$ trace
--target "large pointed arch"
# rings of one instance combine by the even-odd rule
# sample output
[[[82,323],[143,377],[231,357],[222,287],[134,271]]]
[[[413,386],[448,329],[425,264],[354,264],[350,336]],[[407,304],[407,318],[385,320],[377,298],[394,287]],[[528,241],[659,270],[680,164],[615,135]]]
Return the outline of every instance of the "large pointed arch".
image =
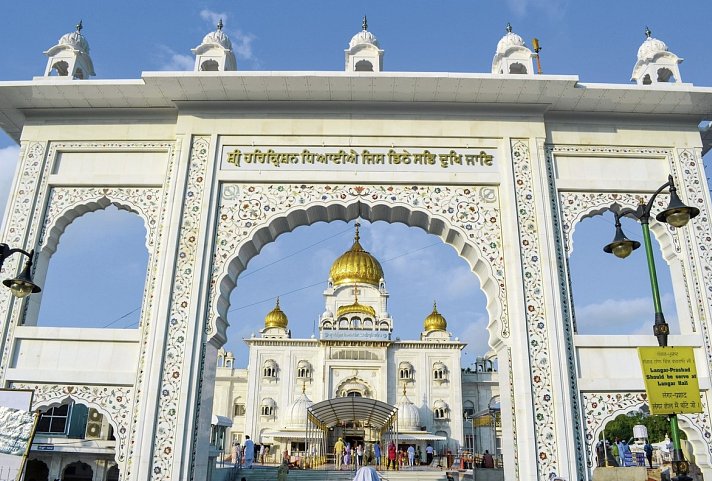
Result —
[[[437,236],[456,250],[459,256],[466,260],[479,280],[486,297],[489,316],[488,329],[492,346],[509,336],[510,329],[507,311],[506,292],[499,200],[497,188],[486,186],[457,187],[441,186],[413,186],[293,185],[229,184],[223,186],[217,221],[215,251],[213,255],[209,316],[206,330],[212,340],[220,344],[225,343],[230,294],[236,285],[238,275],[264,246],[282,234],[303,225],[338,220],[350,221],[360,217],[370,221],[400,222],[412,227],[419,227],[429,233]]]

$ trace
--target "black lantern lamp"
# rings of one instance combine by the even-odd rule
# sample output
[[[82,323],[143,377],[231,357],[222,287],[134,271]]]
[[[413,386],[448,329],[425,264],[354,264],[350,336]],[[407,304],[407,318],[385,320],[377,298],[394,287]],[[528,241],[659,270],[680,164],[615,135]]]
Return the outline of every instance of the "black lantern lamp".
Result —
[[[2,283],[9,288],[14,296],[18,298],[24,298],[30,294],[40,292],[41,288],[34,283],[31,276],[32,260],[34,256],[34,250],[27,252],[18,248],[11,248],[6,244],[0,242],[0,268],[8,257],[16,253],[20,253],[28,258],[22,271],[15,279],[5,279]]]

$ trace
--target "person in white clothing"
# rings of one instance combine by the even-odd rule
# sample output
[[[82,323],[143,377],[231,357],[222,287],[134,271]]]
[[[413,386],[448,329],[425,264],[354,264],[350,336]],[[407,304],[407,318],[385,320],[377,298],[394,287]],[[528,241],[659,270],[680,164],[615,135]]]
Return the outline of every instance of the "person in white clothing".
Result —
[[[415,449],[413,445],[412,445],[408,447],[407,452],[408,457],[409,467],[414,467]]]

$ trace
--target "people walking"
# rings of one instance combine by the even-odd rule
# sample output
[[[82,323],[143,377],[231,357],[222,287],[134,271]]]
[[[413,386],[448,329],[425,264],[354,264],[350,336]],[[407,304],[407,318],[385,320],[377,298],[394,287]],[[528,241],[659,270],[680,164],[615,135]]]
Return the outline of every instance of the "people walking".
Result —
[[[356,464],[357,468],[363,466],[363,456],[364,452],[362,444],[358,444],[356,450]]]
[[[250,438],[250,436],[246,436],[246,439],[244,445],[244,452],[243,456],[245,467],[248,469],[252,469],[254,460],[255,453],[255,449],[254,442]]]
[[[646,441],[646,442],[643,448],[646,457],[648,462],[649,468],[653,468],[652,464],[653,448],[649,441]]]
[[[345,447],[344,443],[341,437],[339,437],[337,442],[335,443],[334,450],[336,469],[341,471],[342,467],[343,459]]]
[[[429,467],[432,463],[434,454],[434,450],[432,446],[429,444],[427,444],[426,449],[426,463]]]
[[[397,457],[397,450],[394,442],[392,441],[388,444],[387,452],[388,459],[387,464],[387,470],[392,466],[394,470],[397,470],[397,465],[396,461]]]
[[[494,459],[492,455],[490,454],[488,450],[487,451],[486,449],[481,462],[481,467],[484,468],[494,468],[495,466]]]
[[[413,445],[412,445],[408,447],[407,451],[408,459],[408,464],[410,468],[414,467],[415,453],[415,449]]]
[[[375,462],[377,468],[380,467],[381,463],[381,449],[380,442],[378,441],[377,440],[373,448],[374,452]]]

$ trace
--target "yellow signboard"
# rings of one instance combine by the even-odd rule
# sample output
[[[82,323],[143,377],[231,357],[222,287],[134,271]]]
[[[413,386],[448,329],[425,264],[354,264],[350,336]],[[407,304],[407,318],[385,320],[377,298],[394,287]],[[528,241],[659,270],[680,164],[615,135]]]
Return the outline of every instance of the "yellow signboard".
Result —
[[[639,347],[638,352],[650,407],[651,414],[665,414],[698,413],[702,412],[701,400],[693,351],[693,347]]]

